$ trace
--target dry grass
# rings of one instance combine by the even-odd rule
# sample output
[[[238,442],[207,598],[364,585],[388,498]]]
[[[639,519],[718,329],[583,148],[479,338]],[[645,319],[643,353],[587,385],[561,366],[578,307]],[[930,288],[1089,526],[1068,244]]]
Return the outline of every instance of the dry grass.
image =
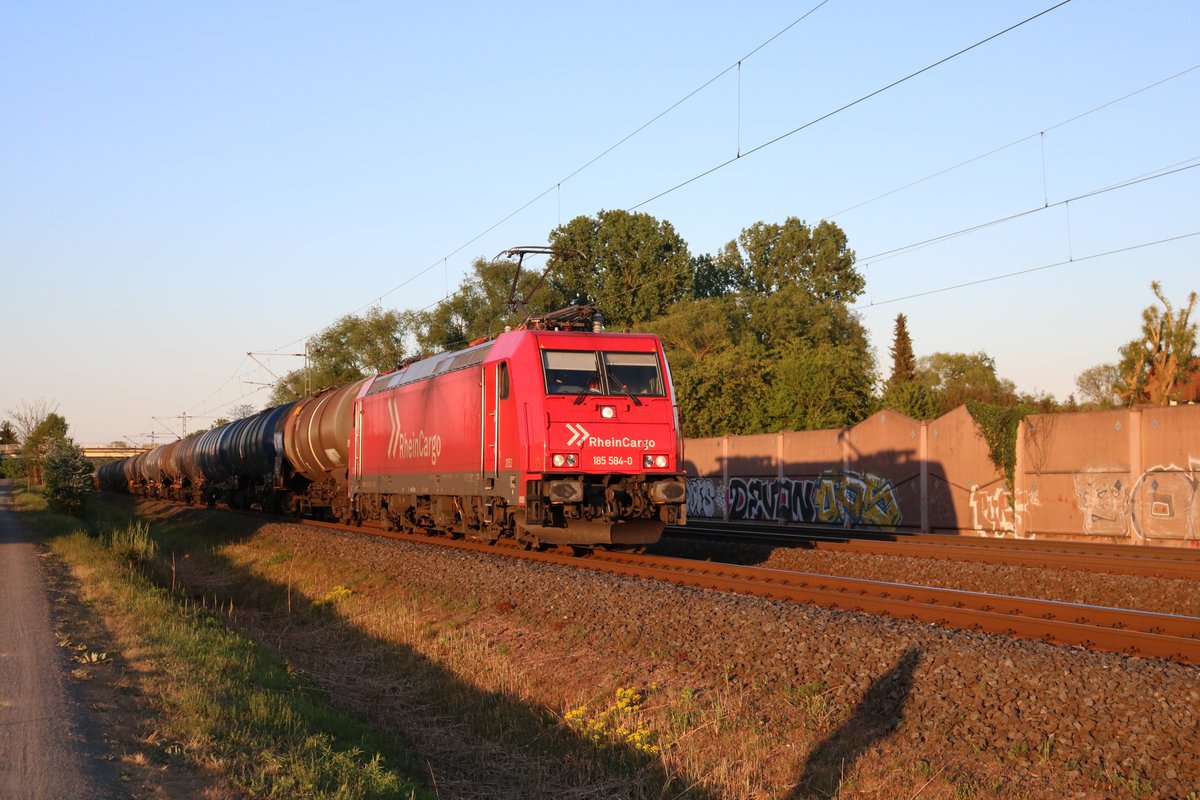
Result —
[[[1009,753],[1001,747],[955,748],[939,735],[918,742],[892,731],[899,721],[857,717],[858,705],[839,705],[825,684],[765,685],[712,677],[681,660],[650,655],[654,645],[631,636],[628,650],[614,652],[595,647],[587,627],[576,621],[552,627],[505,602],[473,595],[467,586],[414,590],[334,548],[312,546],[311,531],[152,508],[160,582],[177,586],[244,635],[279,650],[290,668],[329,700],[404,741],[417,754],[438,797],[481,798],[955,798],[1032,798],[1061,796],[1061,786],[1046,787],[1023,775],[1036,753]],[[1089,776],[1093,790],[1074,791],[1078,797],[1135,796],[1103,776]],[[230,528],[208,548],[195,547],[199,530],[211,537],[216,524]]]

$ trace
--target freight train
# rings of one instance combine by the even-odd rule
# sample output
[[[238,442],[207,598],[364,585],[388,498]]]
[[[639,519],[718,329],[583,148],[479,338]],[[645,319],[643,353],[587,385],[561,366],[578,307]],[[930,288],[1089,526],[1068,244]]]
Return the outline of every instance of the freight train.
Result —
[[[589,546],[638,545],[656,542],[666,524],[683,524],[686,513],[681,430],[667,363],[659,340],[653,335],[605,332],[595,309],[575,307],[526,321],[521,327],[467,347],[403,364],[398,369],[310,396],[101,467],[96,476],[101,488],[194,503],[289,512],[355,523],[374,521],[387,529],[464,535],[490,542],[508,536],[529,547],[545,543]]]

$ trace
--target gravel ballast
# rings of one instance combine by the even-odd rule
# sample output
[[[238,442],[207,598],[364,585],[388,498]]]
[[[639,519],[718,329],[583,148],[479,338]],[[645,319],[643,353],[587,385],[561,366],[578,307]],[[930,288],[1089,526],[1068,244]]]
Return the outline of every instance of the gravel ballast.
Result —
[[[435,591],[467,591],[486,605],[510,604],[532,622],[560,625],[568,619],[586,627],[589,647],[619,653],[633,649],[644,659],[685,666],[713,681],[733,682],[754,691],[826,681],[835,704],[851,714],[869,698],[900,716],[892,735],[915,745],[957,746],[973,752],[998,749],[1011,753],[1046,753],[1045,757],[1017,761],[1009,780],[1036,784],[1035,773],[1057,769],[1069,779],[1108,773],[1146,781],[1160,797],[1185,797],[1199,788],[1200,762],[1197,711],[1200,707],[1200,670],[1168,662],[1120,656],[837,611],[765,601],[593,573],[566,567],[534,565],[503,558],[337,534],[317,536],[304,531],[292,534],[346,562],[368,564],[391,579]],[[931,566],[945,576],[949,566],[943,562]],[[1093,576],[1078,574],[1080,585]]]
[[[253,536],[270,538],[272,549],[297,548],[344,571],[347,586],[358,592],[352,576],[370,575],[370,584],[400,585],[435,596],[457,597],[479,609],[470,624],[493,631],[503,627],[506,646],[539,648],[539,663],[555,664],[584,648],[588,657],[579,663],[621,664],[630,683],[663,679],[684,685],[732,687],[749,706],[761,708],[756,724],[814,742],[804,753],[777,756],[784,765],[766,777],[754,797],[818,797],[838,792],[840,778],[854,763],[829,766],[823,748],[870,759],[890,752],[893,760],[964,764],[989,778],[990,796],[1004,797],[1187,797],[1200,790],[1200,669],[1184,665],[706,591],[502,557],[281,524],[265,524]],[[1169,595],[1174,613],[1193,601],[1187,582],[1072,573],[883,557],[778,550],[730,559],[767,566],[1004,593],[1119,606]],[[817,685],[833,714],[830,728],[816,736],[794,728],[803,721],[777,698]],[[589,676],[568,674],[562,681],[576,690]],[[842,797],[892,796],[886,792],[853,794],[843,786]]]

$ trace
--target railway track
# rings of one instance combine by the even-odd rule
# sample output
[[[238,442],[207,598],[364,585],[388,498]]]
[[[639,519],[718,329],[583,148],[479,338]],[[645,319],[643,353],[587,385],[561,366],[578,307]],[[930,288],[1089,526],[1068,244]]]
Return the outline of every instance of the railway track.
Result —
[[[667,528],[667,536],[742,541],[811,549],[956,561],[1179,579],[1200,580],[1200,550],[1167,547],[1122,545],[1036,540],[1024,540],[930,534],[914,534],[822,528],[799,528],[759,525],[728,525],[708,523],[689,523],[686,527],[672,526]]]
[[[1200,618],[840,577],[639,554],[594,551],[582,558],[565,548],[560,551],[523,550],[515,545],[500,545],[304,520],[301,524],[508,557],[701,588],[890,617],[971,630],[1200,665]]]

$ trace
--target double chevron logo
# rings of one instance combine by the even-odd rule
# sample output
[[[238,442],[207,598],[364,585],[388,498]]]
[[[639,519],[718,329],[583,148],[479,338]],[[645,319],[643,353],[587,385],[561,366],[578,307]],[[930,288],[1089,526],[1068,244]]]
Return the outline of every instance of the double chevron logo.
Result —
[[[402,434],[398,409],[396,400],[393,396],[387,404],[390,424],[390,433],[387,453],[390,460],[396,458]]]
[[[567,429],[571,432],[572,436],[567,442],[567,446],[582,445],[589,435],[588,431],[580,424],[566,423]]]

